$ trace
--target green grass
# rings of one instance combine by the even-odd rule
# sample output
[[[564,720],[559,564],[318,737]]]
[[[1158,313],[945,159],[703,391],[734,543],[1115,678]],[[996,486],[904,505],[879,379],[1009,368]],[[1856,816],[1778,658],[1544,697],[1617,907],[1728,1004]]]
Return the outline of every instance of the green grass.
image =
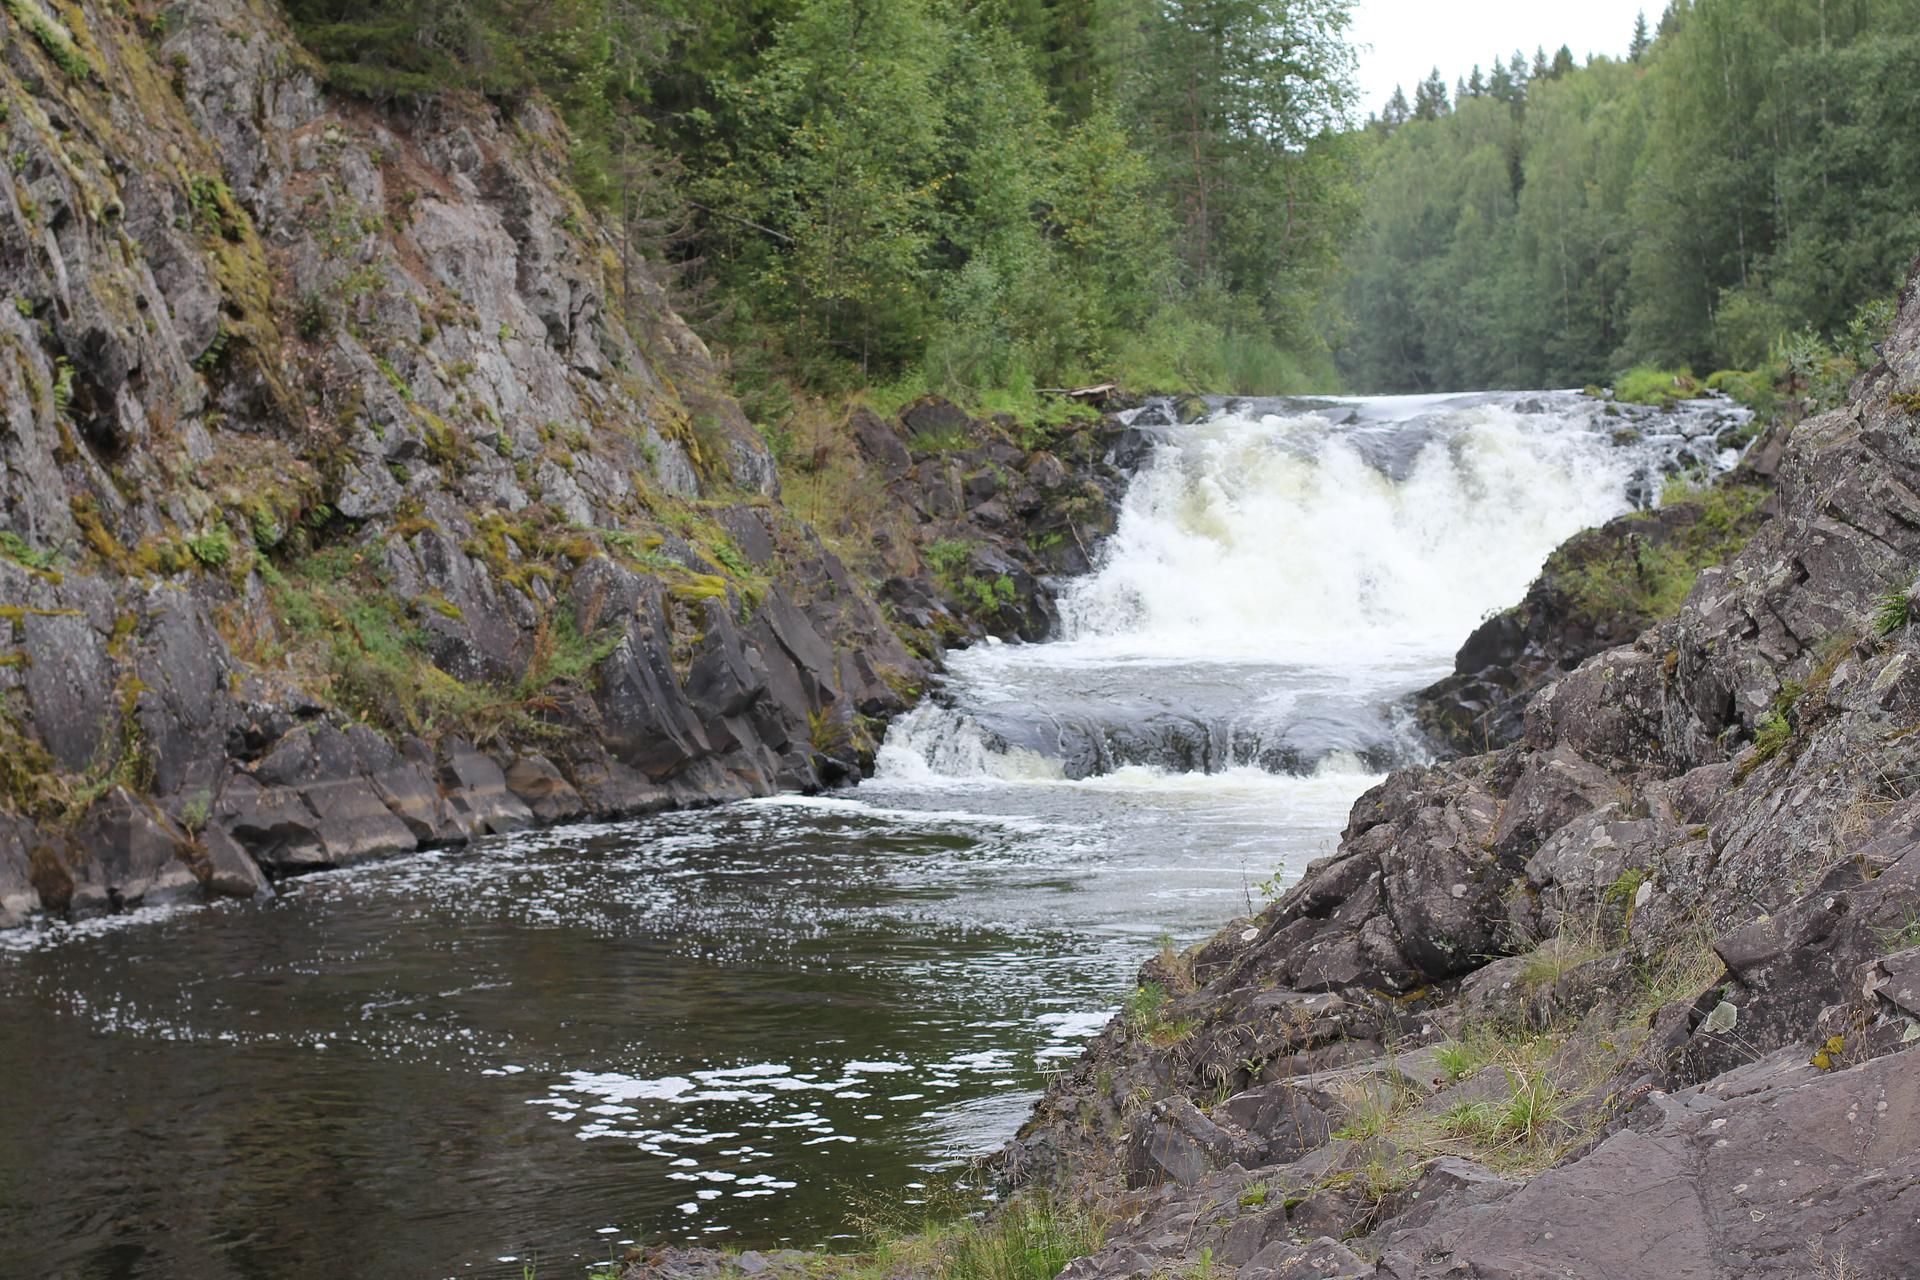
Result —
[[[1390,1128],[1409,1100],[1406,1094],[1389,1079],[1380,1078],[1349,1083],[1338,1090],[1343,1096],[1346,1106],[1345,1124],[1332,1136],[1343,1139],[1357,1141],[1383,1136]]]
[[[1157,982],[1142,983],[1127,1000],[1123,1008],[1124,1021],[1130,1032],[1137,1037],[1162,1047],[1184,1041],[1194,1030],[1195,1025],[1190,1019],[1171,1020],[1166,1012],[1172,1000],[1165,986]]]
[[[1491,1061],[1484,1044],[1462,1041],[1448,1041],[1434,1047],[1435,1062],[1448,1083],[1455,1083],[1476,1073]]]
[[[1622,402],[1658,406],[1667,406],[1681,400],[1698,397],[1702,389],[1689,368],[1663,369],[1641,365],[1617,376],[1613,390],[1613,398]]]
[[[1013,1200],[988,1217],[965,1217],[913,1227],[875,1226],[868,1229],[869,1248],[858,1254],[827,1254],[817,1259],[810,1269],[814,1280],[896,1280],[907,1275],[923,1280],[1052,1280],[1069,1262],[1097,1251],[1104,1238],[1105,1217],[1092,1208],[1032,1196]]]
[[[1605,954],[1605,950],[1596,939],[1570,936],[1564,933],[1545,942],[1528,954],[1519,974],[1522,985],[1530,989],[1549,987],[1567,975]]]
[[[1555,1083],[1544,1069],[1508,1064],[1509,1098],[1461,1103],[1440,1114],[1440,1127],[1447,1133],[1468,1140],[1485,1149],[1497,1151],[1525,1148],[1540,1149],[1565,1137],[1574,1128],[1565,1115],[1574,1098]]]
[[[1909,909],[1904,922],[1900,925],[1876,931],[1879,948],[1882,954],[1890,954],[1920,946],[1920,913]]]

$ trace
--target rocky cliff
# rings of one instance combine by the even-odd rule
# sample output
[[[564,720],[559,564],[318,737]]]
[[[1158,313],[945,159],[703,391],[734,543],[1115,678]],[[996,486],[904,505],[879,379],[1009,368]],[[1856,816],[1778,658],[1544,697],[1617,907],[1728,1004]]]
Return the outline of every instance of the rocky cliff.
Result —
[[[1100,429],[1063,433],[1063,457],[937,403],[855,422],[854,504],[902,504],[901,536],[854,574],[781,502],[773,456],[726,391],[714,362],[643,269],[567,185],[565,132],[537,99],[510,108],[457,96],[391,110],[333,96],[272,5],[250,0],[128,5],[5,0],[8,39],[0,53],[0,345],[0,623],[0,927],[44,911],[78,915],[176,896],[261,894],[274,877],[517,827],[828,784],[864,767],[879,726],[923,685],[942,645],[981,631],[1044,629],[1040,574],[1103,527],[1116,479]]]
[[[1772,517],[1730,563],[1702,572],[1676,615],[1546,681],[1527,701],[1517,740],[1489,753],[1395,775],[1357,802],[1339,848],[1261,915],[1234,922],[1207,945],[1151,962],[1128,1009],[1052,1089],[1006,1158],[1006,1178],[1105,1200],[1114,1223],[1101,1250],[1069,1268],[1071,1277],[1136,1276],[1229,1266],[1256,1277],[1904,1276],[1920,1253],[1920,898],[1920,639],[1909,621],[1920,568],[1920,283],[1910,285],[1882,364],[1861,378],[1850,408],[1801,423],[1781,444]]]

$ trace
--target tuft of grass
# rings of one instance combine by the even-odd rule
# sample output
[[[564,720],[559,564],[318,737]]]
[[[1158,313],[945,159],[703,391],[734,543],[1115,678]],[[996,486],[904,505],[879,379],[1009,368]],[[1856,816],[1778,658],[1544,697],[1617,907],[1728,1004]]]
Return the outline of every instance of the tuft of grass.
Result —
[[[1166,1046],[1185,1040],[1192,1032],[1195,1024],[1189,1020],[1169,1020],[1166,1010],[1172,999],[1164,986],[1156,981],[1140,984],[1126,1002],[1123,1011],[1125,1023],[1131,1033],[1155,1045]]]
[[[1384,1136],[1410,1100],[1402,1089],[1385,1078],[1344,1083],[1338,1090],[1346,1104],[1346,1124],[1332,1135],[1337,1138],[1357,1141]]]
[[[1582,966],[1604,955],[1605,951],[1597,938],[1579,937],[1563,933],[1544,942],[1528,955],[1520,973],[1521,982],[1531,990],[1550,986]]]
[[[1563,1116],[1570,1098],[1551,1084],[1543,1071],[1525,1070],[1509,1066],[1508,1071],[1510,1094],[1509,1098],[1460,1103],[1440,1114],[1441,1129],[1484,1148],[1496,1150],[1520,1146],[1541,1146],[1562,1135],[1571,1127]]]
[[[1476,1073],[1491,1061],[1484,1045],[1465,1041],[1446,1041],[1435,1047],[1434,1054],[1436,1064],[1449,1084],[1457,1082]]]
[[[1782,711],[1774,709],[1761,718],[1754,738],[1753,753],[1747,773],[1776,757],[1792,738],[1793,730],[1790,720]]]
[[[1901,925],[1875,931],[1881,954],[1891,954],[1920,946],[1920,913],[1910,909]]]

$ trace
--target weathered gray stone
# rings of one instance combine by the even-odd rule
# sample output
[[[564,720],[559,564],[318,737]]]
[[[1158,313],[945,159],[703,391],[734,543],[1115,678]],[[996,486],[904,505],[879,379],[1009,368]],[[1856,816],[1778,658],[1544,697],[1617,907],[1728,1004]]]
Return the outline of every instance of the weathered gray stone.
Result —
[[[585,812],[585,806],[579,794],[549,759],[538,755],[518,757],[505,772],[506,787],[529,808],[538,822],[549,825],[577,818]]]

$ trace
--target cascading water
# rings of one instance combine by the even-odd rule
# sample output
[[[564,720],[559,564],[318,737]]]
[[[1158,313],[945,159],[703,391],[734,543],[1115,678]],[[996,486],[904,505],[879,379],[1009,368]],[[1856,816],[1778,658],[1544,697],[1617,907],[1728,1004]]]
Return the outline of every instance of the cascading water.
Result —
[[[1517,601],[1553,546],[1651,495],[1661,472],[1685,464],[1717,470],[1733,458],[1717,441],[1744,416],[1719,401],[1662,413],[1623,410],[1571,392],[1315,401],[1225,401],[1206,423],[1169,429],[1130,490],[1096,572],[1064,589],[1061,639],[1041,646],[991,646],[956,656],[946,694],[897,724],[883,749],[881,782],[1078,780],[1139,766],[1164,774],[1253,769],[1272,774],[1374,772],[1418,756],[1423,748],[1393,709],[1399,698],[1446,672],[1455,649],[1489,610]]]

